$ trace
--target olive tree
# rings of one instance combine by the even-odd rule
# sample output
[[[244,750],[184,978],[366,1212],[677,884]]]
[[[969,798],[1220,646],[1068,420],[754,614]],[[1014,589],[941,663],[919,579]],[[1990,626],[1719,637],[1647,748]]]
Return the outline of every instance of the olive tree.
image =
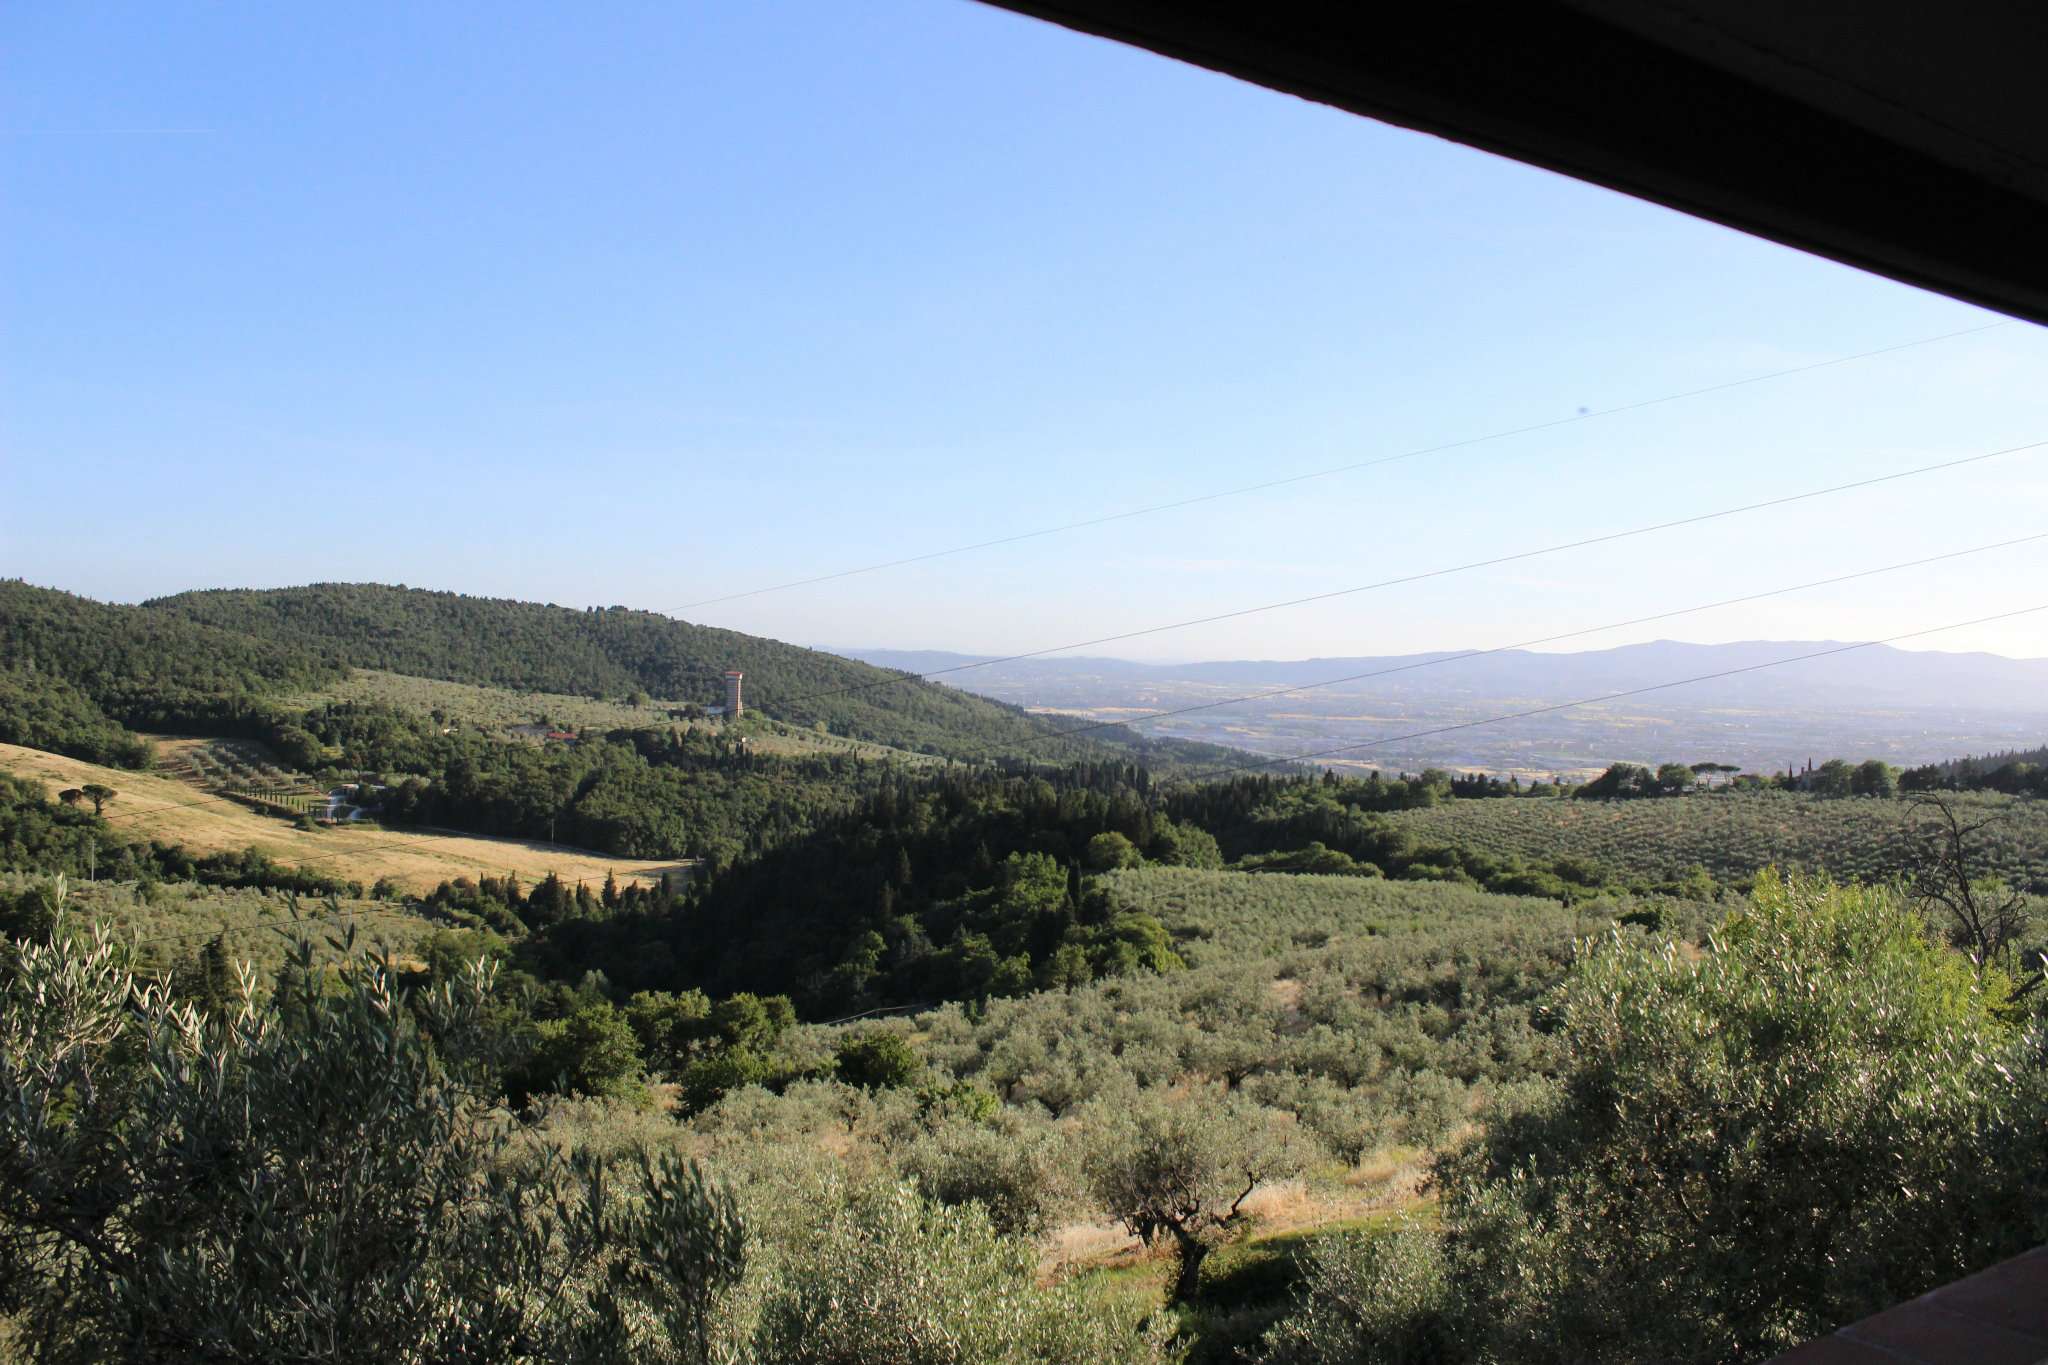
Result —
[[[1172,1358],[1163,1314],[1147,1325],[1139,1305],[1103,1303],[1075,1284],[1043,1289],[1037,1282],[1037,1251],[1027,1242],[998,1235],[979,1206],[945,1207],[920,1198],[912,1187],[885,1182],[833,1189],[830,1183],[778,1218],[777,1235],[790,1244],[761,1291],[763,1302],[753,1344],[756,1359],[788,1365],[1095,1365],[1099,1362],[1162,1362]]]
[[[1729,917],[1702,955],[1619,936],[1575,965],[1553,1007],[1566,1055],[1559,1079],[1516,1110],[1491,1114],[1485,1136],[1439,1171],[1452,1258],[1487,1357],[1535,1361],[1718,1361],[1762,1358],[2024,1248],[2044,1234],[2039,1053],[2010,1020],[2008,979],[1951,951],[1895,891],[1764,874],[1749,907]]]
[[[132,970],[103,928],[80,929],[61,916],[46,941],[18,944],[0,964],[0,1292],[33,1359],[52,1361],[413,1362],[444,1360],[704,1360],[716,1298],[742,1273],[744,1240],[733,1202],[694,1166],[659,1158],[625,1170],[582,1152],[517,1151],[476,1084],[490,983],[488,966],[407,1001],[393,991],[394,964],[339,940],[340,967],[324,972],[303,942],[276,993],[261,1000],[245,966],[227,1008],[204,1016]]]
[[[1451,1283],[1440,1235],[1417,1222],[1405,1221],[1354,1232],[1327,1234],[1312,1242],[1290,1311],[1264,1335],[1260,1359],[1272,1365],[1350,1365],[1363,1360],[1379,1365],[1440,1365],[1465,1358],[1449,1302]]]
[[[1085,1164],[1088,1186],[1099,1205],[1149,1246],[1170,1237],[1179,1263],[1171,1294],[1173,1301],[1185,1302],[1198,1287],[1201,1265],[1209,1253],[1244,1218],[1247,1200],[1260,1186],[1298,1173],[1311,1147],[1289,1117],[1214,1088],[1174,1098],[1155,1088],[1112,1103],[1093,1106]]]
[[[926,1197],[949,1206],[979,1204],[998,1232],[1032,1237],[1042,1232],[1069,1201],[1069,1188],[1057,1134],[1049,1124],[1010,1119],[1000,1124],[970,1121],[942,1121],[907,1145],[898,1161],[900,1169]]]
[[[894,1088],[911,1084],[924,1071],[924,1062],[901,1033],[884,1029],[871,1029],[858,1033],[850,1034],[841,1040],[834,1053],[837,1076],[849,1085],[863,1089]]]
[[[1097,834],[1090,839],[1084,851],[1084,863],[1091,872],[1104,872],[1141,866],[1143,857],[1128,837],[1114,831]]]
[[[2004,811],[1971,819],[1955,801],[1939,793],[1929,793],[1914,799],[1919,845],[1913,854],[1914,872],[1911,890],[1916,899],[1946,921],[1952,941],[1981,968],[1991,964],[2010,967],[2014,948],[2030,928],[2032,917],[2029,899],[1994,876],[1983,875],[1980,836],[2003,817]],[[2040,978],[2037,972],[2025,986],[2038,986]]]

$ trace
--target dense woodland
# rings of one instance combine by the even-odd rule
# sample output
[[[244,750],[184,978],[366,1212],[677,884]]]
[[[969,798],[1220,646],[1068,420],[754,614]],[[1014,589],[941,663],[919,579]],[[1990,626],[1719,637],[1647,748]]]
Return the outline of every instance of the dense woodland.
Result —
[[[11,663],[0,668],[0,741],[65,754],[108,766],[143,768],[154,762],[150,744],[109,717],[92,699],[67,679]]]
[[[312,783],[363,782],[382,822],[539,837],[620,854],[701,859],[653,885],[468,877],[412,897],[240,852],[197,855],[123,834],[119,789],[61,793],[0,777],[0,1360],[227,1360],[1517,1362],[1754,1360],[2048,1237],[2048,996],[2036,899],[2048,889],[2039,750],[1898,771],[1845,760],[1770,779],[1707,765],[1618,766],[1578,789],[1456,774],[1253,774],[1190,782],[1201,753],[1076,740],[1037,748],[1046,723],[924,683],[805,698],[886,675],[822,655],[621,610],[578,612],[376,587],[195,594],[131,609],[0,583],[0,739],[118,765],[150,761],[137,729],[244,736]],[[571,740],[532,743],[491,722],[321,690],[357,667],[619,699]],[[756,746],[765,730],[665,716],[644,698],[712,700],[693,679],[745,666],[751,703],[778,718],[946,757]]]
[[[34,745],[93,759],[109,750],[102,732],[108,721],[129,729],[207,732],[232,724],[261,698],[288,689],[314,687],[342,676],[344,662],[297,642],[270,641],[165,614],[108,604],[11,580],[0,580],[0,663],[5,670],[0,742],[32,743],[13,735],[35,733],[52,742]]]
[[[341,704],[318,707],[272,726],[264,736],[288,763],[337,780],[369,775],[386,788],[379,798],[379,817],[388,823],[448,827],[481,834],[541,838],[623,856],[702,858],[721,866],[778,844],[839,810],[883,778],[888,767],[848,754],[776,756],[751,752],[742,726],[718,733],[672,726],[590,735],[573,744],[534,745],[494,737],[474,727],[443,727],[427,717],[375,705]]]
[[[2011,751],[1979,757],[1967,757],[1908,770],[1900,776],[1900,786],[1908,791],[1957,790],[1987,790],[2013,794],[2048,795],[2048,746],[2023,751]]]

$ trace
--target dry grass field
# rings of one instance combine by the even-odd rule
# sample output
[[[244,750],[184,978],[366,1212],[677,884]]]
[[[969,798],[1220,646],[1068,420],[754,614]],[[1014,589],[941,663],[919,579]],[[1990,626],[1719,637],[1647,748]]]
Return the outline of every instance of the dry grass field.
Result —
[[[252,846],[283,865],[306,867],[370,886],[383,877],[410,891],[428,891],[445,879],[514,873],[529,884],[553,871],[569,882],[601,883],[609,873],[621,881],[658,879],[664,872],[684,870],[686,862],[613,858],[533,841],[342,826],[309,831],[166,777],[103,767],[38,750],[0,743],[0,770],[45,782],[52,792],[97,782],[119,793],[104,812],[114,828],[141,838],[183,845],[194,852],[239,851]]]

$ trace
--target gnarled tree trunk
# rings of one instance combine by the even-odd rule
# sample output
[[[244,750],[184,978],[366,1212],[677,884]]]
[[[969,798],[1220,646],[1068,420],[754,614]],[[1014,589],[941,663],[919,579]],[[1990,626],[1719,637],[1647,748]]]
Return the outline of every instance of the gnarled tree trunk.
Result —
[[[1178,1256],[1178,1270],[1170,1298],[1171,1302],[1179,1304],[1189,1302],[1198,1288],[1201,1265],[1211,1249],[1208,1243],[1189,1231],[1174,1227]]]

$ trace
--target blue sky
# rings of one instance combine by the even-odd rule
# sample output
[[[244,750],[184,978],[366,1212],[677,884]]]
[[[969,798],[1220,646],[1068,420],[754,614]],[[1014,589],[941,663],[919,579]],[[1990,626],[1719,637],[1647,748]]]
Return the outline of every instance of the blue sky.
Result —
[[[0,22],[0,463],[0,572],[122,601],[193,587],[371,579],[576,604],[670,609],[731,592],[1626,403],[1992,321],[1980,311],[1552,175],[959,0],[553,6],[157,4],[14,6]],[[815,644],[1025,651],[1628,527],[2048,437],[2048,336],[2017,324],[1901,354],[1286,488],[685,613],[693,619]],[[1130,642],[1127,657],[1290,657],[1493,645],[2048,529],[2048,450],[1723,523]],[[1874,637],[2048,600],[2048,543],[1588,640]],[[2048,656],[2048,614],[1919,643]]]

